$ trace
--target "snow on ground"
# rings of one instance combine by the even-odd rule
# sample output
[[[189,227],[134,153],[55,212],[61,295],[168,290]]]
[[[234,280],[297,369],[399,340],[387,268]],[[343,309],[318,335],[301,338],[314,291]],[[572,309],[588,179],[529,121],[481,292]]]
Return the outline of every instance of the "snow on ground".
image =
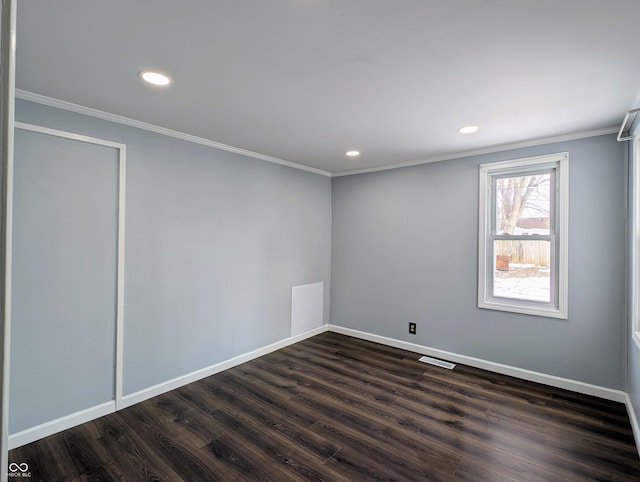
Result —
[[[516,264],[511,264],[509,271],[495,271],[494,284],[494,296],[546,302],[550,302],[550,268],[538,267],[534,265]]]

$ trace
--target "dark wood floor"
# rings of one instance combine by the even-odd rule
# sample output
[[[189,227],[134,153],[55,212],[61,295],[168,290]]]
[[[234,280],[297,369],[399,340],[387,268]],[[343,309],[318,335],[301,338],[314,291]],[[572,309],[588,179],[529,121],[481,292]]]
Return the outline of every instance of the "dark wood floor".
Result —
[[[399,480],[494,481],[640,480],[640,465],[625,407],[621,404],[585,396],[460,365],[451,371],[417,362],[419,355],[332,333],[326,333],[129,408],[11,451],[10,462],[28,463],[35,481],[115,480],[144,481],[324,480],[329,481]]]

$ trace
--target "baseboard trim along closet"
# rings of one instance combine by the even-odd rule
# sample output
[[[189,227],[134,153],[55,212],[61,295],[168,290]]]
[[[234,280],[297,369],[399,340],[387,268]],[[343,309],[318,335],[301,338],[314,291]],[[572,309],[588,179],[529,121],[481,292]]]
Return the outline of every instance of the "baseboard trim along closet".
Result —
[[[290,345],[324,332],[328,330],[327,324],[322,326],[298,335],[290,337],[280,341],[219,363],[170,380],[128,395],[124,396],[122,400],[122,405],[118,409],[124,408],[191,383],[234,367]]]
[[[110,401],[105,403],[64,416],[44,423],[17,433],[9,435],[9,450],[19,447],[48,436],[112,413],[115,411],[115,401]]]
[[[9,435],[9,450],[16,448],[73,427],[109,414],[137,403],[223,371],[298,342],[324,332],[328,331],[328,325],[324,325],[316,329],[291,337],[284,339],[269,345],[238,356],[225,361],[134,393],[123,397],[122,401],[116,406],[115,400],[76,412],[68,415],[13,434]]]

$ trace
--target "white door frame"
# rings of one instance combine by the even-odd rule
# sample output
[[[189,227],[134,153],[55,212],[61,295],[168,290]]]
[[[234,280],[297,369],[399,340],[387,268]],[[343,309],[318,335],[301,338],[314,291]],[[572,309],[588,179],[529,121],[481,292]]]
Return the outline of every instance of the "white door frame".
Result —
[[[125,255],[125,212],[126,166],[126,145],[124,144],[63,131],[36,125],[19,122],[15,122],[15,128],[97,145],[118,149],[118,212],[117,235],[117,267],[116,296],[116,322],[115,345],[115,410],[122,408],[123,388],[123,326],[124,304],[124,277]],[[40,433],[40,437],[45,436]]]

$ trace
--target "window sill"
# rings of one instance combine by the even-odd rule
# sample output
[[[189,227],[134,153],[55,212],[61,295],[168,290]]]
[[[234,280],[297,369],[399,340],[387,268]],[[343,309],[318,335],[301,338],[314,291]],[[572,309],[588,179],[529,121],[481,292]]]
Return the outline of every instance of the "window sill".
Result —
[[[482,309],[487,309],[537,316],[561,319],[567,319],[568,315],[565,311],[554,308],[540,308],[532,306],[527,306],[486,301],[482,301],[478,303],[478,307]]]

